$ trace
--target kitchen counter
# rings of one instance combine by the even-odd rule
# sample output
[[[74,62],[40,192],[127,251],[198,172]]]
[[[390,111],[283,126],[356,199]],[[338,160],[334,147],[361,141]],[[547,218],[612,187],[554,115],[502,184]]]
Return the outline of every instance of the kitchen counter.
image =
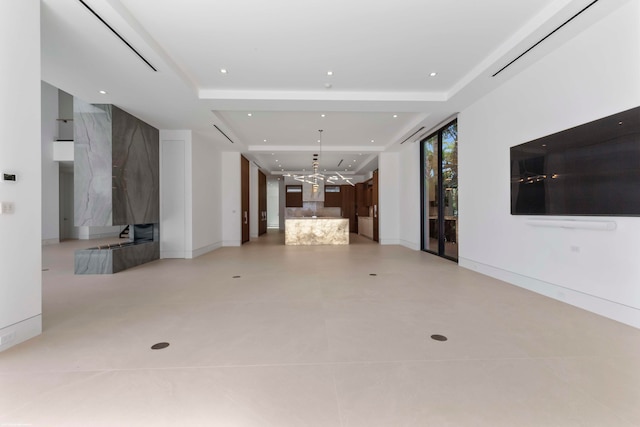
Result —
[[[298,218],[289,218],[285,219],[285,245],[349,245],[349,220],[344,218],[330,217],[320,217],[316,218],[310,217],[302,217]]]

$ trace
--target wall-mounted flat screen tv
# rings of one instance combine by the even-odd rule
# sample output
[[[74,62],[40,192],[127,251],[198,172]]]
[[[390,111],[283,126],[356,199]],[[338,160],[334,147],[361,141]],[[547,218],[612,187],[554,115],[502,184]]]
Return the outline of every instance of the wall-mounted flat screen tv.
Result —
[[[510,151],[511,171],[511,215],[551,215],[640,216],[640,107],[629,110],[512,147]]]

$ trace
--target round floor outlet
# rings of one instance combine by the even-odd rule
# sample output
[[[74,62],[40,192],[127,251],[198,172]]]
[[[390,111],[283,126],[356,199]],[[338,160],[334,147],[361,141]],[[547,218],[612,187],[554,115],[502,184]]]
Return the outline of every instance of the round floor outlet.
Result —
[[[151,346],[151,349],[155,350],[159,350],[162,349],[167,348],[170,344],[166,342],[160,342],[162,343],[153,344],[155,345]]]

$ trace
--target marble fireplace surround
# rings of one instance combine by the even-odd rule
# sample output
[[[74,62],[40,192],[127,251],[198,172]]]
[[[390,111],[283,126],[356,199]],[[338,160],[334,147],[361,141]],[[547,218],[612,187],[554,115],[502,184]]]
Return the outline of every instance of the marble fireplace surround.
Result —
[[[159,259],[160,255],[159,228],[157,224],[145,224],[143,225],[134,225],[130,233],[130,241],[110,243],[87,249],[76,251],[74,259],[74,274],[112,274],[139,265]]]
[[[160,258],[158,233],[159,213],[159,131],[141,120],[114,105],[104,104],[90,104],[74,97],[74,222],[76,226],[99,226],[130,225],[133,236],[131,241],[106,247],[98,247],[76,251],[75,260],[75,274],[110,274]]]

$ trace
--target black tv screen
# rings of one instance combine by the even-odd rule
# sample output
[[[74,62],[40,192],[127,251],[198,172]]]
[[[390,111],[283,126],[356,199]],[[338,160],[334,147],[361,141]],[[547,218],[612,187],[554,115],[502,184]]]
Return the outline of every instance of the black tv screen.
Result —
[[[512,147],[510,151],[511,169],[511,215],[551,215],[640,216],[640,107],[632,109]]]

